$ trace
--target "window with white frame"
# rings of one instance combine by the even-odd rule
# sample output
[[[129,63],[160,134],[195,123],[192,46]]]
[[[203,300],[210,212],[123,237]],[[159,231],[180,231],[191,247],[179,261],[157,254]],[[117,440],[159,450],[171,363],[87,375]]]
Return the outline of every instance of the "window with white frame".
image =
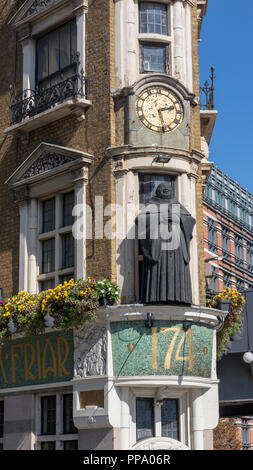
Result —
[[[73,423],[73,397],[72,393],[60,393],[37,396],[38,405],[37,403],[37,422],[36,426],[37,430],[36,448],[39,450],[78,450],[78,443],[77,430]]]
[[[2,400],[0,400],[0,450],[3,450],[3,445],[4,427],[4,401]]]
[[[75,245],[72,233],[73,219],[72,212],[74,207],[75,195],[74,191],[70,191],[66,193],[58,194],[54,197],[40,201],[40,224],[41,228],[39,236],[40,253],[39,274],[38,278],[40,291],[49,289],[74,277],[75,261]]]
[[[141,1],[139,3],[139,33],[140,55],[140,72],[143,73],[153,72],[169,74],[170,70],[170,49],[171,45],[170,26],[170,6],[167,4],[155,2]]]

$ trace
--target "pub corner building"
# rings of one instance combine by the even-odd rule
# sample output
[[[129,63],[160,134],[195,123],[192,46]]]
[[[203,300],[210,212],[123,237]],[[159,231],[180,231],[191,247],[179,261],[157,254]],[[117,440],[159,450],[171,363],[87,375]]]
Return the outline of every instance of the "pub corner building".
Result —
[[[212,432],[218,422],[218,382],[216,374],[216,331],[226,313],[206,307],[203,238],[202,192],[213,165],[208,161],[210,141],[217,113],[213,105],[213,87],[205,86],[206,102],[200,104],[198,45],[208,0],[92,0],[46,0],[0,1],[1,86],[0,129],[0,260],[0,286],[4,302],[22,290],[35,295],[72,279],[105,278],[118,284],[122,293],[118,304],[100,307],[95,318],[69,330],[59,330],[52,327],[33,337],[27,337],[16,331],[14,321],[9,324],[9,337],[0,350],[0,447],[5,450],[98,450],[213,449]],[[180,203],[180,244],[173,250],[163,250],[161,239],[138,240],[128,234],[138,227],[136,216],[150,201],[162,228],[171,228],[171,203]],[[83,230],[93,228],[93,237],[73,237],[72,207],[86,204],[107,225],[111,215],[107,204],[116,204],[115,226],[121,237],[95,236],[95,222],[87,221],[88,211],[78,213]],[[167,218],[160,217],[165,203],[169,204]]]

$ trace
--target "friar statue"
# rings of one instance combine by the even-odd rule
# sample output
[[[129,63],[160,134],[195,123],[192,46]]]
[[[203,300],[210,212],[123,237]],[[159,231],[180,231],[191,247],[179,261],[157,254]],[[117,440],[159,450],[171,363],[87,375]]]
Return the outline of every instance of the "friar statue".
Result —
[[[140,288],[141,300],[144,303],[173,302],[192,304],[192,299],[191,282],[189,266],[190,258],[190,243],[194,226],[196,221],[190,214],[178,201],[173,195],[173,190],[170,183],[164,182],[157,187],[156,194],[149,202],[147,207],[139,215],[136,221],[138,225],[138,236],[143,257]],[[145,234],[143,237],[143,228]]]

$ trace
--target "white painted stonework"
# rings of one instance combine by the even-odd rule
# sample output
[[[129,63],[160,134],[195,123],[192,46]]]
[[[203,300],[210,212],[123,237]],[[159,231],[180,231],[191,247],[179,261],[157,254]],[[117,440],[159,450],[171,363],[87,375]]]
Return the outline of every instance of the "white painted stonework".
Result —
[[[191,1],[179,0],[174,1],[166,0],[160,0],[160,3],[168,4],[168,36],[156,34],[139,34],[139,15],[138,0],[117,0],[115,3],[115,28],[116,80],[116,87],[121,88],[132,85],[137,80],[146,74],[140,74],[140,65],[139,42],[142,40],[153,42],[158,42],[170,45],[170,75],[179,80],[192,92],[193,86],[192,59],[191,11],[193,4]]]
[[[158,438],[153,438],[142,441],[134,446],[133,446],[132,450],[136,450],[134,451],[141,450],[191,450],[186,446],[180,442],[176,440],[169,438],[160,437]]]
[[[107,332],[106,325],[100,322],[91,321],[90,323],[86,322],[84,327],[75,331],[74,342],[75,346],[74,353],[74,378],[82,378],[90,376],[101,376],[106,375],[107,355]]]

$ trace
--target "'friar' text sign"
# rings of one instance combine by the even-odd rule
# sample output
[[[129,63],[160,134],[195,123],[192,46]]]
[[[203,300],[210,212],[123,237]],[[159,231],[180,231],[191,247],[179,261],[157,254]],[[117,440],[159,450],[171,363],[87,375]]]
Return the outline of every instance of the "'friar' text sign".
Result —
[[[51,383],[71,380],[73,377],[73,331],[67,333],[59,332],[50,333],[30,338],[23,338],[6,343],[0,350],[0,389],[5,388],[21,387],[30,385]]]

